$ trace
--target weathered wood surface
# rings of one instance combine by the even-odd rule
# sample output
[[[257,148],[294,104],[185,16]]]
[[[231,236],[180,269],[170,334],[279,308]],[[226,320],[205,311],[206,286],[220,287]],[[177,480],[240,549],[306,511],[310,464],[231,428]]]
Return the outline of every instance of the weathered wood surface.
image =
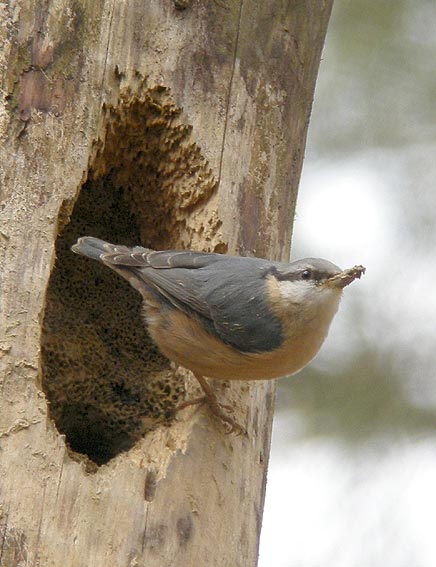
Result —
[[[147,435],[132,448],[92,471],[66,449],[65,440],[48,416],[48,407],[42,387],[41,333],[48,282],[55,262],[55,244],[59,231],[66,225],[83,182],[113,169],[117,186],[134,186],[137,160],[158,179],[169,209],[160,202],[156,217],[168,219],[166,227],[149,237],[155,243],[286,259],[313,90],[332,1],[192,0],[183,11],[170,0],[91,1],[79,0],[49,0],[37,3],[23,0],[1,5],[0,66],[2,75],[0,189],[0,330],[0,566],[84,567],[123,566],[248,566],[256,564],[272,420],[274,385],[269,383],[218,388],[218,393],[235,404],[235,415],[247,425],[248,437],[226,436],[203,408],[168,428],[161,427]],[[149,108],[169,109],[174,103],[174,120],[166,117],[154,143],[137,142],[146,158],[130,155],[122,140],[155,135]],[[172,151],[162,150],[165,140],[182,131],[182,140]],[[138,227],[144,241],[154,225],[145,214]],[[138,130],[134,122],[146,106],[147,110]],[[179,183],[178,166],[189,163]]]

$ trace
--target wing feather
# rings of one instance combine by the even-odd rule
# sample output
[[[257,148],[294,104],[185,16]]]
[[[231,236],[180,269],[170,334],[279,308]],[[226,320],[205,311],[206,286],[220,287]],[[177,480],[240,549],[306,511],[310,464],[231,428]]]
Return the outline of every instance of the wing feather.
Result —
[[[218,335],[225,342],[242,351],[255,352],[277,348],[283,339],[281,322],[270,313],[269,305],[266,300],[265,275],[271,271],[271,263],[263,259],[237,257],[211,253],[172,250],[166,251],[155,251],[140,247],[129,248],[121,245],[115,245],[90,237],[83,237],[72,248],[77,253],[97,259],[124,277],[147,298],[147,293],[160,297],[163,302],[172,305],[190,316],[195,315],[202,320],[205,328]]]

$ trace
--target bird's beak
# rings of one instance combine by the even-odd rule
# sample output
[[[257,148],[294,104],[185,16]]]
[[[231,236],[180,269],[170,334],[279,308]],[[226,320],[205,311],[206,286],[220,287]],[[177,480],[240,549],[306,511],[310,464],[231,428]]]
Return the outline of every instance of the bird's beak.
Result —
[[[351,268],[343,271],[331,277],[325,281],[324,285],[335,288],[343,288],[352,283],[356,279],[360,279],[365,272],[366,268],[360,265]]]

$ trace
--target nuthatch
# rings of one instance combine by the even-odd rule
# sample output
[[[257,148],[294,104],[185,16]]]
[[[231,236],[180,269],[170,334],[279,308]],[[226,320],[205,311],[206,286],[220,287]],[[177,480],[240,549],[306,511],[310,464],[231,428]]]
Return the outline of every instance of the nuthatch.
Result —
[[[229,256],[220,254],[189,251],[155,251],[137,246],[133,248],[111,244],[93,237],[83,237],[71,248],[74,252],[100,261],[126,279],[143,296],[145,319],[150,335],[164,355],[177,364],[191,370],[199,381],[211,403],[213,411],[230,424],[235,425],[231,419],[222,416],[215,398],[204,377],[234,380],[271,379],[294,374],[307,365],[318,352],[327,335],[330,324],[338,308],[343,288],[362,275],[366,269],[359,266],[343,271],[331,262],[321,259],[310,258],[287,263],[270,261],[258,258]]]

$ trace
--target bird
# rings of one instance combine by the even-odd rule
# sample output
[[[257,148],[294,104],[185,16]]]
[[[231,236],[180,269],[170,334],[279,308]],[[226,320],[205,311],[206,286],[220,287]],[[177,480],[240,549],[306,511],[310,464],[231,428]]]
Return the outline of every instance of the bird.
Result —
[[[189,250],[169,250],[157,251],[139,246],[130,247],[110,243],[94,237],[80,237],[72,247],[74,253],[99,261],[128,281],[142,295],[144,320],[151,337],[163,354],[177,365],[189,369],[197,379],[205,394],[202,398],[182,403],[182,407],[207,399],[213,412],[233,430],[240,428],[233,419],[226,413],[206,378],[230,380],[267,380],[293,375],[305,367],[314,357],[322,346],[339,305],[343,289],[366,271],[360,264],[344,271],[329,261],[318,258],[307,258],[290,262],[279,262],[253,257],[245,257]]]

